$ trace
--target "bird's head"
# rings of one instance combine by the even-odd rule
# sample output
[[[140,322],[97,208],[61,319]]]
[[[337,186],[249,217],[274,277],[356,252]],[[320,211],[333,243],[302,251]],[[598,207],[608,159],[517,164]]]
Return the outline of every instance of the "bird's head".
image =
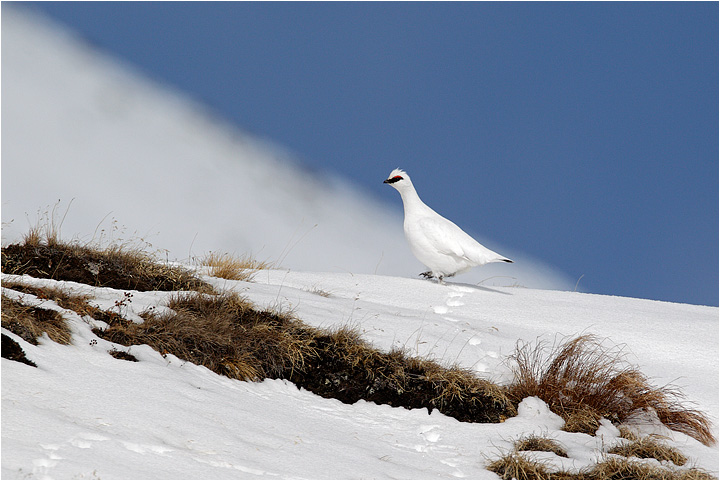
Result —
[[[399,191],[401,191],[405,188],[413,185],[408,175],[402,170],[398,168],[392,171],[387,179],[382,182],[390,185]]]

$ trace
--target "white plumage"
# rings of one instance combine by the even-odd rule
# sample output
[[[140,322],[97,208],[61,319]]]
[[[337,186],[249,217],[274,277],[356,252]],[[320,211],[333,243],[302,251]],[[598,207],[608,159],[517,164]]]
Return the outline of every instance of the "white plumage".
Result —
[[[480,244],[451,221],[441,216],[423,202],[419,197],[408,175],[400,169],[395,169],[384,182],[392,186],[400,193],[404,207],[404,231],[412,252],[430,271],[420,274],[426,277],[436,277],[440,283],[446,277],[450,277],[476,266],[480,266],[491,262],[513,262]]]

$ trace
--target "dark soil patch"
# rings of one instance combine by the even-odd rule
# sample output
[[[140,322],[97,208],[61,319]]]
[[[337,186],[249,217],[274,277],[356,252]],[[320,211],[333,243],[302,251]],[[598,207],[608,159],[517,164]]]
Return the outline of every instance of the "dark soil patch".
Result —
[[[29,360],[23,350],[17,342],[5,334],[2,334],[1,349],[2,357],[11,360],[23,363],[33,367],[38,367],[35,363]]]
[[[113,349],[109,351],[108,351],[110,355],[117,359],[129,361],[134,362],[138,362],[138,359],[133,355],[127,352],[114,349]]]
[[[174,290],[211,290],[210,286],[183,269],[155,262],[149,255],[138,251],[127,251],[111,248],[100,250],[84,246],[68,244],[34,244],[27,243],[10,245],[2,249],[2,272],[20,275],[26,274],[34,277],[70,281],[101,287],[109,287],[117,289],[146,291],[157,290],[169,291]]]

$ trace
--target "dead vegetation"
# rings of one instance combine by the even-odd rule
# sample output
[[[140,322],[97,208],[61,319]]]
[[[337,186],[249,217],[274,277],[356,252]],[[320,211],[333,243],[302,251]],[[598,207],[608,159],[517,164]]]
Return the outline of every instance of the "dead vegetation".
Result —
[[[190,290],[211,291],[210,286],[193,275],[185,269],[160,262],[141,248],[113,244],[103,248],[72,242],[63,242],[50,234],[43,236],[40,230],[32,230],[23,243],[13,244],[3,248],[1,264],[3,273],[77,282],[98,287],[111,287],[116,289],[148,291],[157,290],[171,291],[180,290]]]
[[[487,469],[497,474],[501,479],[510,480],[525,480],[574,479],[574,477],[568,473],[564,472],[553,472],[551,467],[547,464],[530,458],[527,454],[522,454],[516,450],[505,454],[486,465]]]
[[[580,471],[578,479],[611,480],[615,479],[676,480],[696,480],[715,479],[710,474],[705,471],[695,468],[684,469],[648,463],[626,458],[625,457],[609,457],[585,470]]]
[[[641,372],[626,362],[624,352],[618,347],[607,348],[596,336],[584,335],[553,346],[540,342],[535,345],[528,343],[520,343],[511,358],[514,363],[514,381],[508,388],[509,395],[516,403],[528,396],[536,396],[546,402],[552,411],[560,415],[566,422],[565,430],[593,434],[599,426],[599,420],[603,417],[614,423],[621,423],[640,410],[652,410],[666,426],[689,435],[709,446],[715,442],[709,420],[703,413],[689,408],[683,404],[683,395],[673,386],[654,387]]]
[[[23,363],[33,367],[38,367],[35,363],[31,361],[27,358],[25,353],[17,341],[16,341],[9,336],[3,333],[1,347],[2,357],[11,360]]]
[[[61,344],[69,344],[71,337],[71,332],[66,322],[60,314],[56,311],[34,306],[28,306],[3,294],[1,298],[2,320],[2,327],[7,329],[33,345],[38,345],[38,340],[44,333],[52,340]]]
[[[217,253],[211,252],[200,261],[200,264],[209,267],[209,275],[230,280],[251,281],[253,277],[259,270],[268,269],[271,265],[270,263],[256,260],[250,256],[243,256],[239,257],[226,253]]]
[[[112,356],[117,359],[134,362],[138,362],[138,359],[133,355],[128,352],[115,349],[111,349],[111,350],[107,352]]]
[[[678,466],[682,466],[686,464],[687,458],[676,449],[665,444],[656,436],[648,436],[641,438],[633,436],[629,443],[617,446],[609,450],[608,453],[615,454],[626,457],[632,457],[648,459],[655,459],[662,462],[667,460]]]
[[[382,352],[365,343],[356,331],[346,328],[330,331],[309,327],[290,315],[258,310],[236,294],[211,295],[199,293],[183,293],[174,297],[168,305],[172,310],[159,314],[149,313],[141,325],[117,319],[105,330],[96,330],[97,336],[122,345],[148,344],[162,354],[172,354],[181,359],[205,366],[217,373],[241,380],[259,380],[267,378],[282,378],[319,395],[351,404],[362,399],[380,404],[416,408],[436,409],[461,421],[478,422],[498,422],[516,413],[500,386],[477,378],[469,372],[457,367],[446,368],[434,361],[410,357],[402,351]]]
[[[716,479],[707,472],[696,468],[685,469],[630,459],[625,457],[609,456],[588,468],[572,471],[555,469],[550,463],[533,459],[529,452],[521,452],[516,449],[487,464],[487,469],[497,474],[501,479],[536,480],[564,480],[568,479],[587,480],[628,480],[632,479],[655,480],[697,480]]]
[[[534,435],[530,435],[522,438],[515,442],[514,447],[516,451],[531,451],[552,452],[557,455],[563,457],[567,457],[567,452],[558,441],[545,437]]]

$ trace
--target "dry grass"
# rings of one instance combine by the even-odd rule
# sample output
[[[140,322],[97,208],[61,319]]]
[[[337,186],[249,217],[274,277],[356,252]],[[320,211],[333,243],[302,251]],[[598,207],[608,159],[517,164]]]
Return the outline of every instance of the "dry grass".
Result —
[[[328,298],[332,297],[332,295],[330,292],[320,288],[316,285],[307,290],[307,292],[323,297]]]
[[[250,281],[257,271],[270,268],[271,264],[264,261],[259,261],[249,256],[244,256],[238,257],[225,253],[220,254],[212,252],[200,261],[201,264],[210,267],[209,275],[230,280]]]
[[[33,295],[42,300],[49,300],[55,302],[62,308],[71,310],[80,315],[92,315],[98,310],[88,305],[89,296],[70,293],[64,289],[45,286],[41,287],[33,286],[19,281],[17,282],[3,282],[3,288],[11,289],[15,291]]]
[[[696,468],[682,469],[637,461],[621,457],[609,457],[602,461],[583,470],[571,472],[562,470],[557,471],[547,463],[530,459],[528,455],[514,450],[487,464],[487,469],[494,472],[502,479],[526,479],[549,480],[574,479],[583,480],[642,479],[648,480],[705,479],[714,479],[709,473]]]
[[[2,326],[32,344],[37,345],[37,339],[46,333],[50,339],[61,344],[69,344],[71,339],[71,332],[66,322],[58,312],[33,306],[28,306],[8,297],[3,293],[1,297],[2,321]]]
[[[593,434],[598,427],[600,418],[604,417],[615,423],[622,422],[641,409],[653,409],[663,423],[672,429],[685,433],[708,445],[716,442],[707,416],[684,405],[682,395],[676,388],[669,386],[659,388],[652,385],[644,375],[625,361],[624,353],[618,347],[608,348],[595,336],[584,335],[550,347],[540,341],[534,346],[528,343],[520,344],[511,358],[514,362],[514,382],[508,389],[510,397],[517,402],[528,396],[537,396],[546,402],[551,409],[566,420],[566,429]]]
[[[498,422],[516,413],[501,387],[476,377],[467,371],[456,367],[446,368],[431,360],[410,357],[402,351],[381,352],[364,342],[356,330],[345,328],[329,331],[309,327],[290,315],[258,310],[236,294],[211,295],[198,293],[184,293],[174,296],[168,306],[173,310],[158,314],[148,313],[142,325],[116,319],[105,331],[95,331],[100,337],[124,345],[147,344],[163,354],[170,353],[182,359],[204,366],[222,375],[243,380],[260,380],[266,378],[283,378],[324,397],[335,398],[347,403],[354,403],[361,399],[378,403],[413,408],[437,409],[462,421],[479,422]]]
[[[43,234],[40,229],[36,228],[26,235],[23,243],[10,245],[2,249],[2,269],[4,273],[21,275],[26,274],[34,277],[73,281],[93,286],[111,287],[116,289],[148,291],[155,290],[198,290],[211,291],[211,287],[184,269],[161,262],[138,246],[119,245],[113,244],[103,248],[89,245],[70,242],[62,242],[52,233]]]
[[[121,360],[129,361],[134,362],[138,362],[138,359],[133,355],[128,352],[115,349],[111,349],[108,353],[115,358]]]
[[[318,355],[311,358],[307,370],[298,372],[290,379],[306,388],[325,397],[333,397],[348,403],[354,403],[361,399],[378,403],[413,408],[437,409],[444,414],[465,422],[498,422],[516,414],[515,408],[509,401],[502,388],[489,381],[478,378],[467,370],[454,366],[446,367],[430,359],[413,357],[403,350],[396,349],[386,353],[377,350],[363,341],[356,330],[346,328],[328,333],[322,333],[314,341]]]
[[[577,479],[613,480],[618,479],[673,480],[683,479],[692,480],[714,479],[710,474],[702,470],[694,468],[686,469],[681,469],[642,462],[620,457],[608,457],[607,459],[591,467],[580,472]]]
[[[516,451],[533,451],[552,452],[561,457],[567,457],[567,451],[555,440],[548,438],[535,435],[530,435],[519,439],[515,442],[514,447]]]
[[[175,295],[168,305],[174,311],[161,314],[146,313],[144,323],[138,324],[120,320],[110,323],[109,328],[103,331],[96,331],[101,337],[123,345],[148,344],[162,354],[170,353],[182,359],[205,366],[214,371],[232,378],[244,380],[259,380],[273,374],[272,369],[281,353],[278,340],[267,336],[265,345],[258,345],[257,333],[259,317],[250,304],[235,294],[216,296],[191,292]],[[274,345],[270,348],[270,341],[276,341]],[[258,358],[266,354],[264,361]]]
[[[502,456],[498,459],[489,463],[486,467],[498,475],[501,479],[508,480],[516,479],[521,480],[573,479],[575,477],[565,472],[555,472],[545,463],[533,460],[517,451],[513,451]]]
[[[649,458],[653,458],[659,461],[668,461],[678,466],[682,466],[687,462],[687,458],[676,449],[664,444],[652,436],[647,436],[641,439],[636,439],[627,444],[617,446],[609,450],[608,453],[620,455],[626,457]]]

